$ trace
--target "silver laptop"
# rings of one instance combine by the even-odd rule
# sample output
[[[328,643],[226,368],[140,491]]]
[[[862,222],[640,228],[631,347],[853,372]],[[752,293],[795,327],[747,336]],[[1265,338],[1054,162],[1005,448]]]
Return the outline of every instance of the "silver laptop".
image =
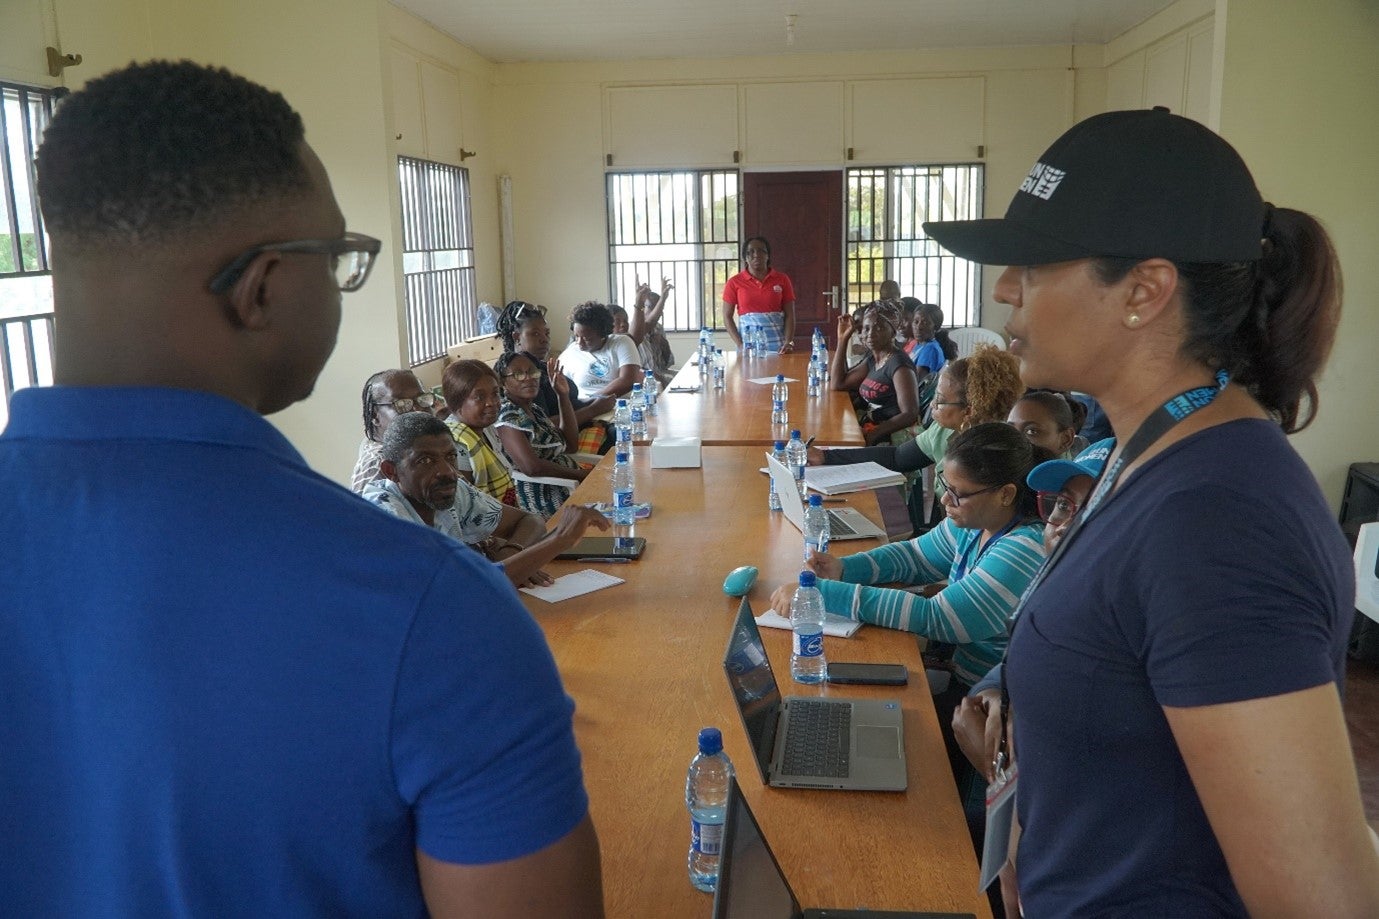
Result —
[[[742,599],[725,653],[724,669],[763,782],[774,787],[899,791],[908,787],[900,702],[890,700],[789,697],[782,698],[747,598]]]
[[[789,469],[767,452],[767,467],[781,501],[782,509],[786,517],[799,531],[803,532],[804,522],[804,501],[799,493],[797,485]],[[827,512],[830,523],[830,539],[834,541],[870,538],[886,539],[886,533],[858,510],[851,508],[832,509],[828,507]]]
[[[854,909],[802,909],[745,799],[736,780],[730,780],[718,881],[714,900],[713,919],[976,919],[972,914],[962,914]]]

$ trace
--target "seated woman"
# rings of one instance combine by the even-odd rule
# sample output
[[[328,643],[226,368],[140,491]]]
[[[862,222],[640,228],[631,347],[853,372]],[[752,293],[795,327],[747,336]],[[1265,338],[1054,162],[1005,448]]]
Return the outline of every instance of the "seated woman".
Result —
[[[494,370],[482,361],[469,359],[453,362],[442,373],[442,384],[446,403],[452,414],[447,422],[457,446],[458,462],[462,475],[481,491],[508,505],[517,506],[516,488],[508,467],[486,435],[486,431],[497,419],[501,404],[500,381]]]
[[[912,337],[907,345],[906,353],[915,365],[917,374],[922,376],[941,370],[951,357],[956,357],[956,347],[950,340],[948,344],[952,347],[952,355],[947,352],[936,337],[943,323],[943,313],[936,305],[919,303],[912,313],[911,327]]]
[[[826,553],[814,555],[805,564],[820,577],[819,586],[827,612],[882,626],[904,630],[957,646],[951,662],[953,677],[948,688],[934,699],[955,774],[965,773],[965,760],[951,732],[952,713],[971,686],[1000,661],[1007,643],[1008,619],[1044,557],[1035,493],[1025,482],[1031,469],[1052,457],[1003,421],[977,425],[952,437],[944,462],[946,520],[920,537],[842,558]],[[948,585],[929,598],[901,589],[866,586],[885,583],[930,584],[946,580]],[[794,586],[783,585],[772,594],[772,606],[787,616]]]
[[[424,389],[412,371],[399,369],[378,371],[366,380],[362,394],[364,434],[351,477],[351,490],[360,495],[368,485],[381,477],[380,454],[383,437],[392,421],[399,415],[418,410],[432,410],[441,401]]]
[[[649,369],[662,386],[667,386],[674,377],[673,367],[675,359],[661,321],[673,287],[669,278],[663,277],[660,294],[652,292],[649,285],[638,281],[637,292],[626,332],[638,346],[643,370]]]
[[[1085,407],[1059,392],[1048,390],[1028,391],[1014,404],[1006,420],[1018,429],[1032,442],[1040,445],[1062,459],[1071,459],[1087,447],[1087,442],[1078,434],[1086,415]]]
[[[867,349],[862,360],[850,368],[846,367],[848,343],[854,334],[853,317],[843,315],[838,318],[838,344],[832,359],[831,381],[833,390],[855,392],[865,405],[859,413],[867,445],[888,442],[894,433],[903,432],[918,420],[918,383],[911,361],[894,345],[899,313],[889,301],[875,301],[863,309],[859,336]]]
[[[546,318],[547,308],[522,301],[512,301],[507,304],[497,320],[497,329],[505,354],[522,350],[533,357],[542,373],[537,401],[550,418],[559,418],[559,399],[552,383],[551,374],[557,363],[550,358],[550,333]],[[578,386],[567,378],[571,403],[577,405],[580,401]]]
[[[581,429],[580,452],[602,452],[607,440],[608,425],[601,417],[613,411],[616,398],[627,394],[643,377],[639,353],[631,337],[613,332],[613,317],[607,306],[595,302],[587,302],[575,307],[571,319],[571,341],[560,356],[558,367],[577,385],[588,401],[575,407]]]
[[[540,366],[532,356],[522,351],[502,355],[493,368],[503,382],[503,398],[495,428],[504,455],[512,467],[531,477],[552,477],[580,481],[587,474],[567,452],[576,448],[578,441],[578,428],[566,378],[561,373],[554,378],[554,386],[561,403],[557,425],[536,401],[541,377]],[[556,513],[572,492],[572,486],[520,480],[516,481],[517,502],[522,509],[547,519]]]

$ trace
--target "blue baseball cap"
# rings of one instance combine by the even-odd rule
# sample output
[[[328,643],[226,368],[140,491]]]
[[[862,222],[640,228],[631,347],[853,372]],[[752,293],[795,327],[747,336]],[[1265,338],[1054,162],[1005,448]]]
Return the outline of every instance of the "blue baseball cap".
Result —
[[[1071,478],[1082,475],[1089,476],[1094,479],[1099,478],[1105,466],[1105,456],[1088,458],[1083,454],[1076,461],[1062,460],[1052,460],[1037,465],[1028,473],[1026,481],[1030,488],[1037,492],[1060,492]]]

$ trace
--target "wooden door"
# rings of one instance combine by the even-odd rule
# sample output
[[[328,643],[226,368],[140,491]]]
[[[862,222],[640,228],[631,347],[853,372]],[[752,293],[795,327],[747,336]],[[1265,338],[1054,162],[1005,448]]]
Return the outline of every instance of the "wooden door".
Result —
[[[796,294],[794,342],[797,350],[808,349],[813,328],[817,325],[827,334],[831,349],[835,343],[837,312],[834,301],[841,300],[843,203],[841,170],[779,173],[748,172],[743,174],[743,238],[760,235],[769,241],[772,253],[771,267],[790,277]]]

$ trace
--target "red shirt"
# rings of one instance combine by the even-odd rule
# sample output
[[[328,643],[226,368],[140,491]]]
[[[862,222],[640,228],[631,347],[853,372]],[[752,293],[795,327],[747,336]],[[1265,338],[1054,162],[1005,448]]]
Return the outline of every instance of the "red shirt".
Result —
[[[790,279],[781,272],[769,269],[766,278],[759,280],[752,276],[749,271],[743,270],[726,281],[722,297],[723,302],[736,306],[738,314],[782,312],[782,303],[795,301],[795,293]]]

